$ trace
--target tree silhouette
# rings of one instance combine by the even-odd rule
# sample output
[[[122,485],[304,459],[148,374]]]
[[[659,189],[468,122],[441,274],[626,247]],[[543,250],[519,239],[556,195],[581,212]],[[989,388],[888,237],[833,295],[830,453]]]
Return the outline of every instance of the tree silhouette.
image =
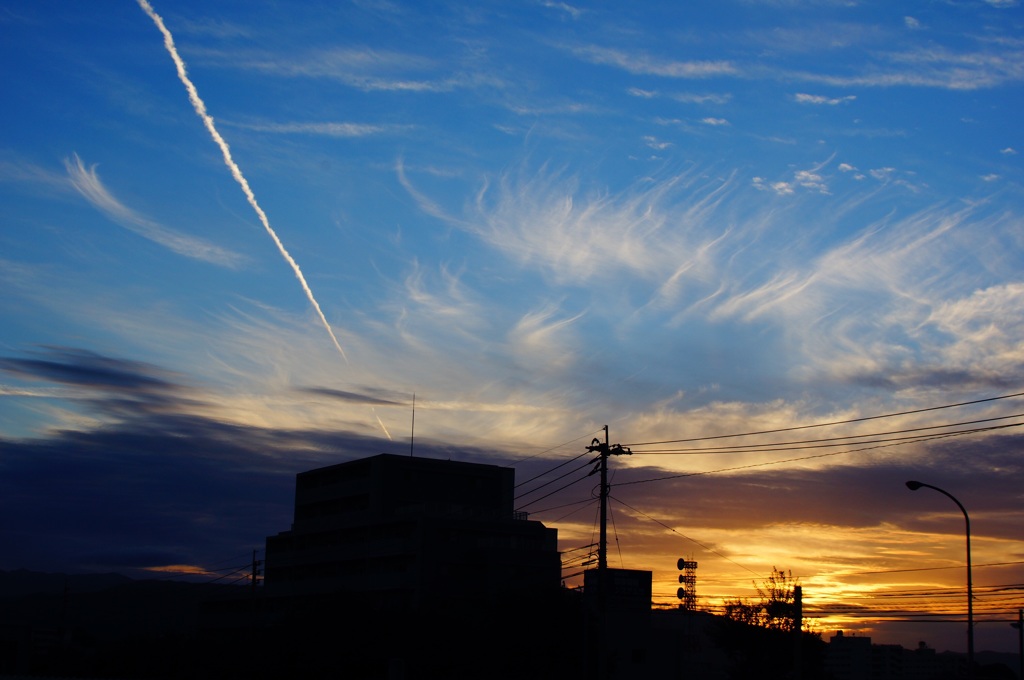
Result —
[[[793,577],[791,571],[783,571],[773,566],[772,573],[759,585],[754,582],[759,598],[755,603],[739,599],[725,601],[725,617],[735,621],[774,630],[793,631],[802,628],[802,621],[797,621],[794,590],[798,582]]]

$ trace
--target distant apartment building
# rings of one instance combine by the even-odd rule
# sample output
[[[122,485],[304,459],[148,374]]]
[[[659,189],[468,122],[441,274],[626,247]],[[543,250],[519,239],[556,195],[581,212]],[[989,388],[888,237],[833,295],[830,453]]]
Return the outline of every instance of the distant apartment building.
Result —
[[[872,644],[869,636],[846,636],[839,630],[830,640],[826,655],[826,668],[836,680],[933,680],[939,677],[958,677],[962,671],[959,656],[939,657],[934,650],[921,641],[916,649],[908,650],[899,645],[888,645]]]
[[[560,584],[560,558],[557,548],[557,531],[513,511],[514,469],[499,466],[383,454],[297,474],[294,519],[291,529],[266,538],[265,589],[269,597],[344,595],[363,597],[379,608],[408,609],[479,598],[484,593],[538,592],[557,589]]]

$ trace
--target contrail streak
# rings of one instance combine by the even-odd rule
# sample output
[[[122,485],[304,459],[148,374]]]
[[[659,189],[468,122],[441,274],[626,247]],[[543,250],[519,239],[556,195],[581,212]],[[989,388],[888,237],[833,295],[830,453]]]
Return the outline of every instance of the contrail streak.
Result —
[[[390,441],[394,441],[390,433],[383,422],[380,418],[376,413],[375,409],[371,408],[372,412],[376,418],[378,423],[385,434]]]
[[[347,357],[325,316],[322,311],[297,263],[288,252],[276,233],[272,228],[266,215],[258,203],[246,179],[232,157],[227,143],[216,129],[213,118],[208,114],[205,105],[187,74],[185,65],[177,51],[172,35],[164,24],[162,19],[153,9],[148,0],[137,0],[138,4],[153,21],[164,36],[164,44],[175,64],[179,78],[185,86],[192,105],[221,151],[225,162],[269,235],[273,240],[281,254],[292,268],[302,287],[337,349],[347,364]]]

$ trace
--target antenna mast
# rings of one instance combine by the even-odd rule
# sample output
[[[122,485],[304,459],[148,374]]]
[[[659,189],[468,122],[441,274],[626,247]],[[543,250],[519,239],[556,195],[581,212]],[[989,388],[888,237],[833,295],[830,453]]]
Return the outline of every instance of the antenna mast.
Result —
[[[415,400],[416,402],[415,392],[413,393],[412,410],[412,421],[411,425],[410,448],[410,457],[413,457],[414,445],[415,423]]]

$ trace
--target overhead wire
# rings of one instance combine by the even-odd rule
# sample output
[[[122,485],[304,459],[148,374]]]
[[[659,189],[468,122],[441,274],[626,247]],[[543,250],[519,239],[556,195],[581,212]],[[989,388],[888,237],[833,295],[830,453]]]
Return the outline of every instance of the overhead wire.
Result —
[[[543,477],[568,464],[590,453],[589,451],[584,451],[584,452],[572,458],[567,460],[560,464],[527,480],[516,484],[514,488],[517,488]]]
[[[930,437],[934,435],[919,435],[911,437],[850,442],[848,440],[878,437],[977,424],[1024,417],[1024,413],[982,419],[884,432],[848,435],[826,438],[743,445],[674,449],[660,449],[631,451],[635,454],[706,454],[729,453],[747,453],[761,451],[796,450],[829,446],[840,446],[853,444],[908,440]],[[942,434],[960,434],[984,431],[990,428],[978,428]],[[799,446],[804,444],[816,444],[821,446]],[[847,443],[831,443],[844,441]]]
[[[566,489],[586,479],[589,475],[589,474],[574,480],[544,495],[530,501],[515,509],[520,512],[525,508]],[[577,472],[585,467],[589,467],[589,462],[585,465],[578,468],[567,474],[571,474]],[[522,494],[516,498],[521,498],[533,492],[527,492],[526,494]],[[566,474],[561,477],[567,476]]]
[[[514,500],[518,500],[550,485],[580,471],[581,470],[590,466],[591,462],[589,461],[565,473],[528,491],[521,493],[514,498]]]
[[[772,461],[699,472],[691,472],[646,479],[618,482],[618,486],[765,466],[820,458],[933,440],[1017,427],[1024,423],[1016,423],[940,432],[933,431],[1021,418],[1024,414],[1013,415],[971,420],[939,425],[835,437],[743,445],[724,445],[720,447],[659,451],[633,451],[635,455],[652,454],[700,454],[757,453],[843,447],[844,451],[826,453],[792,459]],[[949,405],[829,423],[731,435],[627,444],[632,449],[659,443],[679,443],[798,430],[935,411],[1024,395],[1024,391],[1012,394],[955,403]],[[614,498],[619,502],[683,537],[677,530],[626,503],[622,499]],[[935,614],[928,602],[912,605],[912,598],[903,608],[914,606],[925,608],[928,616]],[[1017,592],[1001,598],[996,606],[1005,606],[1004,599],[1016,603]],[[915,432],[929,432],[905,437],[892,435],[908,434]],[[926,567],[922,570],[930,568],[964,568],[960,567]],[[980,604],[981,613],[986,611],[985,604]],[[751,569],[729,559],[746,570]],[[708,548],[684,536],[703,548]],[[873,444],[866,448],[859,444]],[[852,443],[856,448],[848,449]],[[984,591],[978,593],[984,598]]]
[[[804,461],[852,453],[1020,427],[1023,423],[1014,423],[943,432],[934,431],[1024,417],[1024,412],[1010,415],[870,433],[770,443],[661,450],[633,451],[634,454],[677,455],[701,455],[735,453],[759,453],[843,447],[856,447],[804,456],[722,468],[716,470],[684,473],[646,479],[619,482],[615,486],[624,486]],[[680,444],[781,433],[863,422],[942,410],[997,401],[1024,396],[1024,391],[1000,396],[885,414],[799,426],[726,435],[626,444],[630,448],[667,444]],[[758,576],[756,572],[689,537],[618,498],[614,500],[706,550]],[[908,601],[899,608],[925,607],[920,616],[945,616],[930,610],[927,602],[915,603],[912,595],[904,596]],[[524,483],[536,480],[586,455],[583,453]],[[527,504],[532,504],[585,479],[581,478]],[[958,567],[938,567],[889,571],[921,571]],[[538,488],[542,488],[585,467],[580,467]],[[585,503],[585,501],[549,508],[548,510]],[[1013,602],[1018,593],[1010,593],[1004,597]],[[907,437],[895,436],[923,432]],[[980,604],[982,613],[986,612],[985,605]],[[571,515],[583,507],[573,510]]]
[[[550,520],[554,523],[559,522],[569,517],[578,512],[587,506],[582,506],[566,514],[552,520]],[[599,503],[599,499],[590,498],[583,502],[591,504]],[[534,511],[538,514],[546,511],[543,510],[539,511]]]
[[[730,450],[668,450],[638,451],[634,454],[688,455],[727,454],[758,453],[794,451],[841,447],[856,444],[877,444],[886,443],[903,444],[928,441],[935,439],[1024,426],[1024,422],[949,432],[877,439],[873,440],[867,439],[858,442],[824,443],[805,446],[789,446],[785,444],[764,444]],[[852,436],[843,439],[851,439],[856,438]],[[861,435],[861,438],[873,435]]]
[[[1024,391],[1011,394],[925,408],[871,416],[791,427],[734,434],[720,435],[683,439],[633,443],[623,445],[631,448],[641,446],[672,443],[684,443],[769,434],[802,430],[868,421],[942,410],[1024,396]]]
[[[619,483],[618,486],[631,485],[689,477],[706,475],[782,464],[823,458],[852,453],[904,445],[909,442],[898,441],[889,443],[852,449],[822,453],[806,456],[735,466],[713,470],[682,473],[649,479],[628,481]],[[926,436],[915,440],[917,442],[931,441],[969,434],[975,434],[979,432],[1018,427],[1024,423],[1008,425],[996,426],[966,432],[944,433]]]
[[[757,576],[761,576],[748,567],[737,562],[692,538],[683,534],[679,531],[616,497],[608,496],[610,498],[654,522],[685,539],[694,543],[710,553],[714,554],[731,563],[750,572]]]
[[[598,433],[603,431],[603,427],[594,431],[580,436],[558,445],[544,450],[532,455],[521,458],[511,463],[513,466],[525,461],[529,460],[558,449],[585,438],[590,437]]]

